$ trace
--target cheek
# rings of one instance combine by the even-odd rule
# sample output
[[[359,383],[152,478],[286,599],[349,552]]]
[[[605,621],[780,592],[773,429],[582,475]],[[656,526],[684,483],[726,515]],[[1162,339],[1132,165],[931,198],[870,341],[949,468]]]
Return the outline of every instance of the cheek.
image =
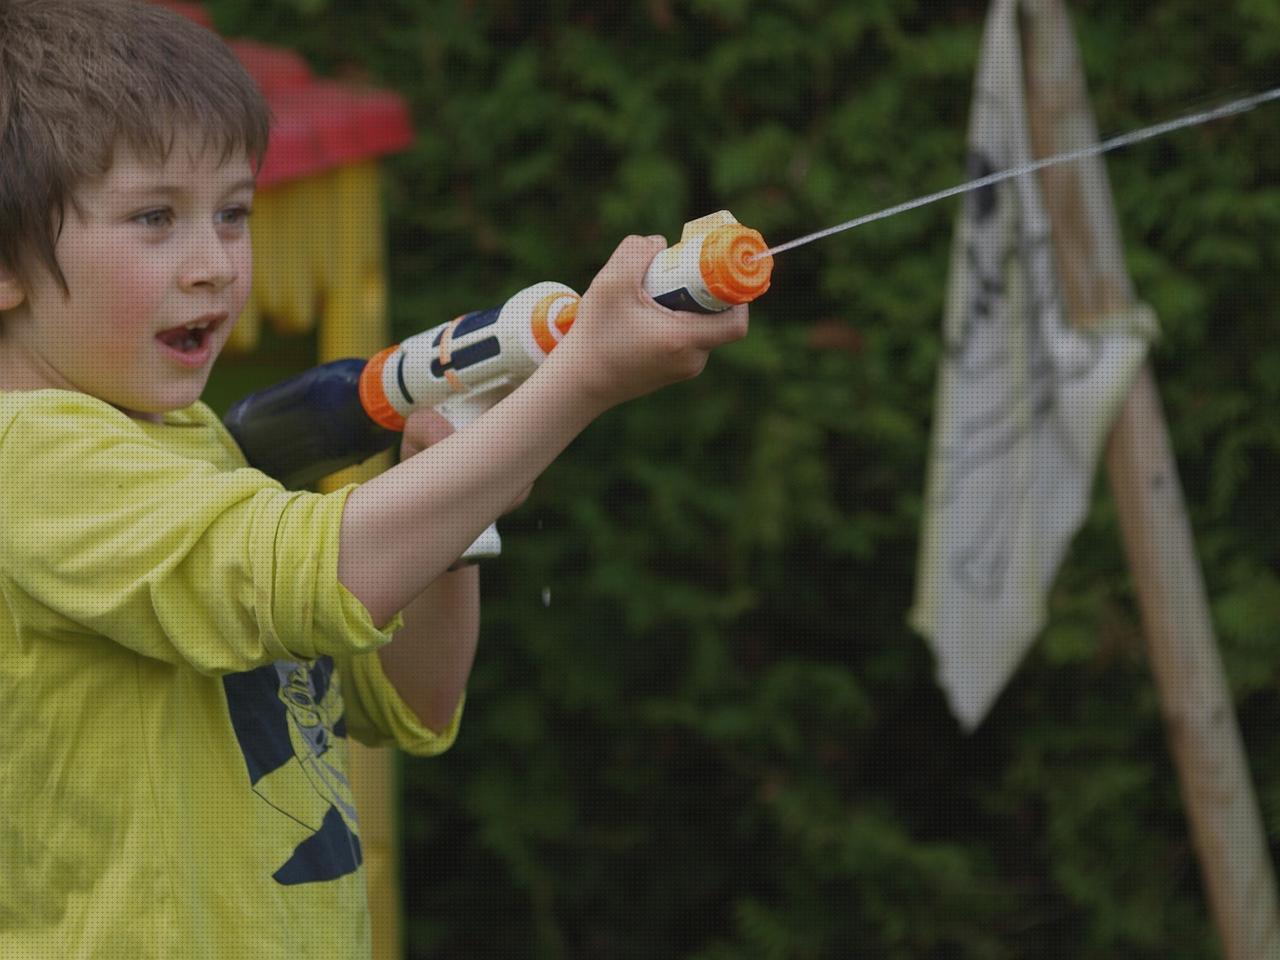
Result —
[[[97,320],[104,330],[149,323],[165,297],[172,271],[158,258],[134,255],[125,247],[116,254],[99,258],[78,275],[75,291],[79,299],[97,314]]]
[[[139,257],[127,260],[122,266],[117,278],[112,279],[111,286],[117,305],[128,308],[135,314],[150,314],[161,305],[173,286],[175,267],[160,257]]]
[[[253,258],[251,245],[247,240],[237,247],[232,257],[236,272],[236,279],[234,283],[237,308],[243,308],[248,301],[252,286],[253,272]]]

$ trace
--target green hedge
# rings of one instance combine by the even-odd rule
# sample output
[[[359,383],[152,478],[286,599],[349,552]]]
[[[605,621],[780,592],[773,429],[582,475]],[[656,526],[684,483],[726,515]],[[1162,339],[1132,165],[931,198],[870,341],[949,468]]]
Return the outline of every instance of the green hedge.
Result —
[[[907,628],[954,202],[935,205],[779,257],[772,291],[753,308],[750,338],[717,353],[703,377],[612,412],[578,439],[505,526],[505,558],[485,570],[485,628],[462,737],[443,759],[404,764],[404,879],[411,956],[615,960],[793,958],[1200,960],[1218,955],[1105,483],[1054,591],[1050,626],[984,726],[965,737],[945,710],[924,642]],[[221,31],[293,46],[326,75],[367,77],[408,97],[420,136],[412,149],[386,161],[393,321],[401,336],[548,278],[583,288],[623,234],[661,232],[674,240],[683,221],[726,206],[776,243],[963,179],[964,131],[985,3],[968,0],[485,1],[210,0]],[[1280,106],[1114,154],[1108,163],[1134,281],[1164,326],[1153,356],[1268,833],[1280,840],[1280,495],[1275,479],[1280,463]],[[1263,89],[1280,76],[1280,6],[1265,1],[1140,3],[1072,3],[1098,123],[1106,135],[1176,115],[1219,95]]]

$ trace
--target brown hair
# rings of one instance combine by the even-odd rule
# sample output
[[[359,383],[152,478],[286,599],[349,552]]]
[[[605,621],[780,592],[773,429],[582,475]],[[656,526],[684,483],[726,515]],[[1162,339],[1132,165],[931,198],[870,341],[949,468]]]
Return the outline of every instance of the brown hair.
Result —
[[[135,0],[0,0],[0,264],[24,281],[35,262],[47,268],[66,292],[66,283],[54,254],[68,202],[74,207],[73,191],[82,183],[107,173],[116,144],[122,141],[141,156],[164,162],[179,130],[192,130],[203,137],[202,148],[219,150],[224,160],[242,149],[257,167],[266,149],[270,114],[259,90],[227,46],[211,32],[173,11]]]

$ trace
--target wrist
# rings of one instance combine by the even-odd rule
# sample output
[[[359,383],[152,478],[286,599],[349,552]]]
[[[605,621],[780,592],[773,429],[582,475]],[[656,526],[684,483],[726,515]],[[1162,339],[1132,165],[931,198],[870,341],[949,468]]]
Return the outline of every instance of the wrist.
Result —
[[[594,370],[598,365],[577,358],[567,337],[549,356],[529,379],[539,381],[539,387],[552,393],[547,408],[574,418],[574,427],[579,430],[622,401],[613,395],[608,379],[584,375],[584,371]]]

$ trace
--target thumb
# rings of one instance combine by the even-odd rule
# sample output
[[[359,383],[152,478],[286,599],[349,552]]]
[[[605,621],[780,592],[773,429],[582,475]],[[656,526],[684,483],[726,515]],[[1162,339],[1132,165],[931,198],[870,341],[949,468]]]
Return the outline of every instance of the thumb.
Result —
[[[665,239],[659,235],[643,237],[633,235],[625,238],[613,252],[601,273],[629,282],[635,282],[642,278],[655,257],[667,246]]]

